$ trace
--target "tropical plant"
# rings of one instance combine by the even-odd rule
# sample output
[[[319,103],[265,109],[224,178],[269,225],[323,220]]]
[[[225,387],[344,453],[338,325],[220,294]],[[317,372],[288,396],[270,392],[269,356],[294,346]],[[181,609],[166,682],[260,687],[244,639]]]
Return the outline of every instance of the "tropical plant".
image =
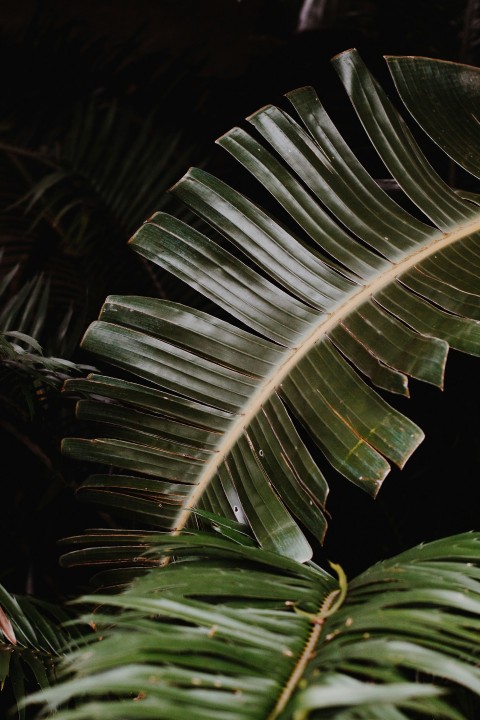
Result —
[[[32,280],[32,275],[41,272],[51,285],[48,310],[50,324],[55,327],[69,307],[75,321],[68,333],[70,345],[62,354],[70,358],[86,326],[96,315],[106,293],[115,288],[130,292],[139,286],[149,292],[162,294],[169,290],[162,287],[160,274],[127,251],[127,240],[142,220],[158,207],[169,207],[165,191],[187,164],[194,143],[187,123],[179,123],[177,113],[183,113],[179,97],[191,71],[181,57],[173,61],[162,53],[152,53],[138,57],[138,38],[132,37],[131,43],[111,48],[105,39],[92,39],[79,24],[57,24],[39,15],[21,35],[2,37],[2,50],[16,69],[16,74],[2,79],[3,102],[0,111],[0,242],[4,251],[0,268],[3,274],[18,265],[14,284],[17,290]],[[203,91],[199,82],[198,95],[190,98],[190,110],[199,111]],[[30,62],[25,62],[25,46],[30,48]],[[201,140],[197,136],[197,152],[202,155]],[[48,346],[49,337],[42,339],[42,347]]]
[[[9,481],[2,489],[2,504],[10,512],[4,514],[0,544],[10,550],[4,554],[0,577],[2,581],[12,581],[15,588],[34,590],[41,571],[34,562],[27,538],[27,529],[36,538],[35,551],[39,550],[38,535],[25,506],[29,504],[42,512],[40,522],[45,523],[45,510],[68,484],[62,473],[62,460],[60,452],[60,440],[73,422],[73,411],[62,395],[61,389],[66,377],[83,374],[94,367],[76,363],[69,360],[72,339],[79,329],[70,307],[57,326],[49,312],[50,282],[41,274],[18,286],[18,290],[11,290],[21,268],[17,265],[4,275],[0,284],[0,301],[4,302],[0,315],[0,427],[5,441],[2,445],[3,464],[9,468]],[[32,464],[35,469],[33,482],[31,468]],[[17,536],[20,526],[22,540]],[[0,252],[0,263],[4,260]]]
[[[331,720],[472,718],[480,688],[478,649],[480,614],[478,533],[466,534],[421,546],[374,566],[349,583],[341,567],[333,565],[337,578],[314,564],[307,535],[322,539],[326,528],[324,509],[328,489],[315,443],[329,462],[347,478],[375,496],[393,462],[402,466],[424,437],[422,431],[383,398],[383,389],[407,396],[409,376],[441,386],[449,346],[476,355],[480,348],[478,194],[449,189],[428,163],[404,121],[353,50],[336,57],[335,65],[371,142],[406,197],[396,202],[378,186],[344,141],[310,87],[288,94],[306,129],[281,110],[269,106],[251,116],[255,137],[237,127],[219,140],[281,204],[281,221],[206,172],[192,169],[172,191],[214,229],[214,239],[163,212],[155,215],[133,236],[133,248],[190,284],[222,309],[216,316],[171,302],[137,297],[110,297],[82,342],[85,349],[123,369],[121,378],[102,375],[68,381],[65,388],[88,397],[78,403],[79,418],[109,429],[102,437],[67,439],[64,450],[76,458],[110,465],[110,472],[89,477],[78,493],[128,517],[129,529],[99,530],[73,540],[77,547],[64,562],[114,565],[98,579],[99,585],[128,586],[120,593],[95,594],[82,600],[94,605],[93,615],[84,618],[97,629],[83,647],[66,657],[63,682],[31,699],[59,719],[208,718],[323,718]],[[476,178],[480,167],[478,69],[421,58],[387,59],[399,93],[418,122],[454,161]],[[149,530],[131,530],[132,518]]]
[[[0,396],[1,404],[7,403],[13,415],[33,415],[35,411],[35,396],[49,388],[60,389],[65,379],[73,372],[80,372],[82,367],[66,359],[68,344],[67,337],[72,318],[71,307],[66,313],[55,333],[50,327],[50,342],[59,352],[60,357],[53,357],[45,354],[40,342],[46,323],[50,287],[44,276],[40,275],[23,284],[17,292],[11,293],[0,314]],[[4,298],[19,269],[18,264],[3,277],[0,287],[0,299]],[[1,262],[3,253],[0,253]]]
[[[77,470],[60,455],[60,438],[72,433],[73,405],[59,392],[66,375],[83,368],[77,344],[108,291],[139,291],[163,294],[171,290],[162,284],[161,274],[139,257],[133,259],[126,242],[141,220],[166,201],[165,189],[179,174],[193,145],[175,116],[180,106],[173,101],[189,73],[181,59],[173,61],[158,53],[139,58],[134,43],[113,49],[104,42],[92,39],[76,24],[56,26],[37,16],[25,34],[2,36],[2,50],[16,72],[3,75],[0,120],[0,416],[3,463],[11,468],[10,480],[2,490],[2,504],[10,510],[0,529],[0,546],[11,548],[0,569],[0,580],[15,592],[33,592],[52,599],[70,592],[59,589],[56,539],[86,525],[80,508],[75,510],[75,530],[71,526],[71,510]],[[199,98],[192,105],[198,110]],[[85,475],[78,467],[78,478]]]
[[[354,51],[336,57],[334,63],[372,143],[400,187],[421,212],[405,209],[379,188],[339,134],[311,87],[288,94],[306,129],[281,110],[267,106],[248,119],[272,146],[275,155],[242,129],[235,128],[218,141],[256,177],[288,213],[280,221],[205,171],[191,169],[172,191],[217,231],[214,240],[165,213],[156,214],[133,236],[131,247],[207,296],[225,312],[222,318],[169,302],[138,297],[110,297],[83,339],[83,348],[148,382],[144,384],[97,374],[67,383],[66,389],[89,396],[78,404],[78,417],[108,428],[103,438],[65,440],[65,451],[76,458],[113,465],[114,472],[94,475],[83,484],[79,494],[133,514],[155,527],[184,528],[196,507],[248,524],[261,546],[304,562],[312,556],[309,544],[295,517],[315,538],[323,538],[326,526],[324,507],[329,488],[299,425],[303,426],[331,464],[347,478],[375,497],[393,462],[402,467],[424,436],[421,430],[386,401],[371,385],[408,396],[408,375],[442,387],[448,346],[473,354],[480,353],[479,304],[476,249],[479,212],[473,194],[466,200],[445,184],[426,161],[405,122]],[[433,110],[446,119],[431,135],[470,173],[478,162],[471,116],[476,110],[477,69],[442,62],[390,58],[389,64],[400,92],[417,118],[430,130]],[[450,114],[446,91],[452,87],[463,102]],[[422,94],[428,81],[429,105],[423,111]]]
[[[303,564],[240,542],[201,532],[184,532],[178,537],[156,536],[155,555],[175,554],[177,561],[139,578],[123,595],[96,595],[83,599],[96,605],[92,614],[82,619],[98,628],[86,646],[70,654],[61,670],[63,682],[30,699],[46,702],[46,712],[59,709],[56,720],[130,719],[172,720],[178,718],[233,720],[319,717],[340,720],[401,720],[421,716],[459,720],[464,717],[445,693],[444,681],[479,695],[478,638],[480,623],[480,599],[479,534],[466,534],[421,546],[370,568],[349,584],[337,565],[338,580],[313,564]],[[78,702],[72,710],[65,705],[74,698]],[[443,682],[432,684],[432,677],[443,678]]]
[[[147,275],[142,260],[129,257],[126,250],[126,240],[146,215],[165,203],[165,191],[185,165],[191,148],[178,149],[181,132],[161,123],[152,111],[148,117],[140,117],[117,101],[94,98],[82,101],[72,110],[68,125],[41,140],[40,150],[34,150],[15,143],[1,144],[0,181],[4,197],[2,236],[4,244],[10,250],[3,263],[20,264],[23,276],[35,255],[39,256],[37,263],[53,284],[56,292],[48,314],[70,307],[81,323],[76,335],[72,328],[69,334],[76,349],[84,327],[94,316],[109,287],[126,285],[131,288],[150,280],[151,291],[162,292],[160,280],[151,270]]]
[[[73,627],[67,630],[64,624],[72,617],[63,608],[25,596],[13,596],[0,584],[0,690],[4,690],[5,684],[10,689],[18,707],[23,703],[28,687],[36,686],[43,688],[48,687],[55,675],[55,664],[69,645],[72,650],[75,646],[75,638],[79,636],[77,629]],[[25,711],[20,709],[18,717],[24,717]]]

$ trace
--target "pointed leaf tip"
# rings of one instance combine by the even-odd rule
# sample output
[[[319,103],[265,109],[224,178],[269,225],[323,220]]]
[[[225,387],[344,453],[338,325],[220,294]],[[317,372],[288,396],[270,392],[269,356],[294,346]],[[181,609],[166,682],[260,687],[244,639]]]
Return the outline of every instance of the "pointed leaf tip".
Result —
[[[17,644],[17,640],[10,620],[2,608],[0,606],[0,630],[10,644],[15,645]]]

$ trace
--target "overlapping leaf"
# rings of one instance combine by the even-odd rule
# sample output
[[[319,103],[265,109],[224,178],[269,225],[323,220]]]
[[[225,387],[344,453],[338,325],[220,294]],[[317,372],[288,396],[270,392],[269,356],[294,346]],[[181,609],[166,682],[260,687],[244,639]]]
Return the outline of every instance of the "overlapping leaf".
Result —
[[[48,686],[54,676],[55,665],[69,643],[72,648],[79,635],[78,628],[72,628],[68,632],[63,625],[70,619],[70,615],[60,607],[23,596],[13,596],[0,584],[0,692],[4,689],[5,684],[10,684],[17,704],[18,715],[20,719],[25,717],[25,708],[21,707],[25,694]]]
[[[116,467],[114,474],[93,476],[80,491],[89,498],[133,512],[153,526],[185,527],[195,506],[249,524],[261,546],[303,561],[310,557],[310,547],[297,521],[321,539],[325,531],[326,482],[296,424],[304,427],[332,465],[347,478],[375,496],[393,462],[401,467],[422,440],[422,430],[388,404],[372,385],[408,396],[409,376],[441,386],[449,346],[474,354],[480,353],[480,213],[477,205],[464,199],[445,184],[424,158],[404,120],[354,52],[345,53],[333,61],[371,142],[391,174],[420,212],[408,212],[380,188],[344,141],[311,88],[300,89],[288,95],[303,125],[279,108],[266,107],[249,118],[255,134],[236,127],[218,141],[258,179],[290,216],[288,227],[247,198],[204,171],[191,169],[172,191],[224,238],[221,244],[165,213],[155,214],[132,238],[133,248],[207,296],[233,319],[229,322],[177,304],[136,297],[110,297],[84,338],[83,347],[137,377],[136,383],[93,374],[89,379],[69,382],[69,389],[90,397],[79,405],[79,417],[108,426],[103,438],[67,440],[64,448],[73,456]],[[444,98],[444,114],[476,131],[474,112],[457,114],[457,102],[465,95],[455,65],[433,62],[437,96]],[[480,110],[480,98],[467,87],[468,109]],[[456,82],[456,103],[450,101],[451,82]]]
[[[479,696],[478,637],[480,626],[480,570],[478,565],[480,534],[467,533],[421,546],[371,567],[347,586],[318,568],[211,534],[184,531],[180,537],[157,536],[157,553],[177,556],[177,562],[151,571],[120,595],[89,597],[95,611],[84,620],[97,624],[98,632],[85,647],[70,654],[63,666],[63,681],[31,701],[43,701],[45,713],[57,709],[56,720],[190,719],[195,720],[297,720],[312,717],[333,720],[435,718],[463,719],[454,697],[444,694],[460,687]]]

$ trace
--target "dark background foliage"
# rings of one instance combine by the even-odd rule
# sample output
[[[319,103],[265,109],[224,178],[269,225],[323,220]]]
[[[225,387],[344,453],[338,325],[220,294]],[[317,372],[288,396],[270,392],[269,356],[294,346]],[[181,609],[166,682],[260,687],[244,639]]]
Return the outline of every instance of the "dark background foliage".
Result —
[[[282,93],[300,85],[313,84],[357,152],[378,179],[385,172],[370,154],[327,61],[331,56],[355,45],[374,72],[388,85],[382,54],[417,54],[478,64],[480,13],[475,2],[444,0],[361,1],[324,0],[318,16],[300,24],[300,0],[136,0],[132,2],[39,0],[0,2],[0,201],[1,276],[20,264],[8,290],[11,297],[40,272],[50,284],[48,306],[38,338],[48,353],[91,363],[77,348],[84,327],[96,317],[107,292],[156,295],[181,301],[193,293],[176,281],[144,265],[126,246],[129,236],[147,216],[160,207],[176,210],[164,192],[192,164],[201,164],[263,201],[249,179],[213,144],[216,138],[266,102],[282,103]],[[350,574],[418,542],[478,527],[480,446],[478,440],[480,399],[477,360],[451,352],[444,392],[414,382],[411,400],[395,402],[426,430],[427,438],[403,472],[393,471],[375,503],[339,477],[333,479],[329,507],[332,517],[326,543],[318,556],[340,562]],[[75,501],[75,487],[89,470],[60,456],[59,439],[77,431],[70,400],[34,385],[36,401],[28,405],[12,381],[12,373],[2,369],[0,376],[0,423],[2,462],[0,545],[0,579],[12,592],[28,592],[55,600],[77,594],[89,575],[59,569],[57,540],[87,527],[114,524],[115,520]],[[434,163],[456,186],[466,182],[427,145]],[[66,312],[72,312],[66,335],[58,332]]]

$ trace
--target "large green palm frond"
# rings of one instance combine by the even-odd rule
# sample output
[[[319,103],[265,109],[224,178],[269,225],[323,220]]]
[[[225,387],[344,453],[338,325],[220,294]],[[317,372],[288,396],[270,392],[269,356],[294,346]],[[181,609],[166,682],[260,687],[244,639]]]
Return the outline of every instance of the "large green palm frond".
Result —
[[[88,396],[78,404],[78,417],[107,428],[97,439],[68,439],[64,446],[69,455],[115,467],[114,473],[94,475],[84,483],[80,495],[120,509],[154,527],[183,528],[195,507],[249,524],[262,547],[304,561],[312,554],[297,519],[316,537],[323,538],[326,526],[324,508],[328,490],[326,480],[299,432],[300,422],[334,468],[375,497],[393,462],[401,468],[423,438],[422,430],[388,403],[372,386],[407,396],[409,376],[442,387],[448,346],[476,355],[480,353],[480,212],[477,204],[462,198],[433,171],[397,110],[353,50],[336,57],[335,67],[375,150],[407,198],[400,206],[378,186],[347,145],[310,87],[288,94],[303,126],[279,108],[267,106],[250,117],[254,135],[236,127],[218,141],[260,181],[291,218],[281,222],[241,194],[202,170],[191,169],[172,191],[215,230],[215,240],[164,212],[155,214],[133,237],[131,247],[204,294],[224,311],[221,319],[175,303],[139,297],[108,297],[99,320],[88,329],[82,346],[137,378],[136,382],[99,375],[67,383],[70,390]],[[420,58],[389,59],[402,96],[413,83],[420,88],[412,101],[422,109],[430,108],[433,93],[438,123],[452,128],[452,136],[468,138],[468,144],[452,140],[447,150],[458,163],[478,170],[479,70]],[[407,211],[408,199],[419,209]]]
[[[156,536],[156,556],[175,555],[176,561],[140,577],[123,594],[92,596],[82,600],[94,604],[93,613],[83,618],[98,629],[87,644],[66,656],[61,683],[32,699],[43,701],[45,713],[58,708],[57,720],[189,719],[194,720],[261,720],[319,718],[326,720],[403,720],[414,717],[463,719],[455,704],[456,687],[479,696],[478,637],[480,626],[480,601],[479,534],[467,533],[417,547],[391,559],[379,562],[348,584],[339,566],[337,579],[314,565],[303,565],[282,556],[206,532],[185,531],[179,536]]]

